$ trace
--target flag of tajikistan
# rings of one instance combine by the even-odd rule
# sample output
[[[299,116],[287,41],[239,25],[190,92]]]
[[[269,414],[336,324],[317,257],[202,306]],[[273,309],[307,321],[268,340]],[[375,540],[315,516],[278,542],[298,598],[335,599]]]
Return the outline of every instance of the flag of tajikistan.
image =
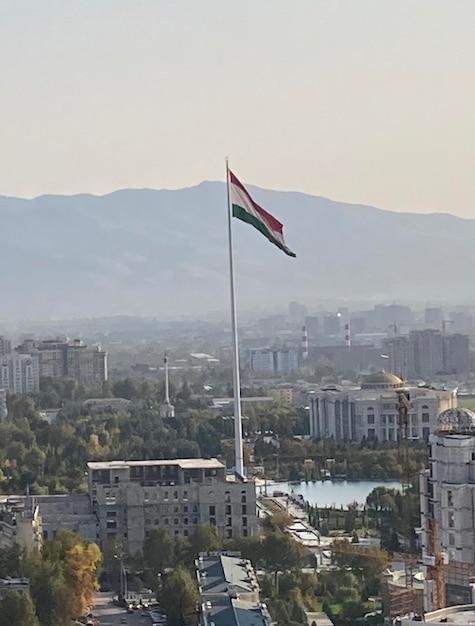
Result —
[[[283,224],[256,203],[255,203],[246,189],[233,173],[229,170],[230,195],[232,208],[232,215],[237,218],[252,225],[258,230],[271,242],[282,250],[286,255],[293,257],[297,256],[286,246],[283,235]]]

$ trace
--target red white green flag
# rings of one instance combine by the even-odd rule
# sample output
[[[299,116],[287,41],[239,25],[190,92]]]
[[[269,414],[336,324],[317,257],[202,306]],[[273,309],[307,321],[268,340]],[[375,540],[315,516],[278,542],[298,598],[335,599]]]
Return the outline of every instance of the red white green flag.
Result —
[[[271,242],[282,250],[286,255],[293,257],[297,256],[290,250],[285,243],[283,235],[283,224],[254,201],[244,186],[229,169],[229,174],[230,196],[233,216],[253,226],[258,230]]]

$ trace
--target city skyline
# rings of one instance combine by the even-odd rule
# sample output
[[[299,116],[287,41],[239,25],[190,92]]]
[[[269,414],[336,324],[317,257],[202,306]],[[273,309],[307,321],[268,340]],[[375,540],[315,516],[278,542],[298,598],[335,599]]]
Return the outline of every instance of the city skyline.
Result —
[[[390,5],[369,0],[353,5],[312,0],[299,3],[299,8],[285,1],[253,3],[246,0],[231,8],[218,2],[172,4],[123,1],[68,3],[6,0],[0,8],[0,49],[8,63],[2,70],[7,88],[0,108],[3,151],[0,162],[4,174],[0,195],[27,197],[53,193],[105,193],[125,187],[179,188],[224,177],[224,158],[227,154],[244,181],[271,189],[294,190],[355,203],[363,203],[399,211],[429,212],[442,211],[475,218],[475,191],[472,180],[474,122],[470,112],[475,106],[473,31],[475,8],[469,1],[400,2]]]

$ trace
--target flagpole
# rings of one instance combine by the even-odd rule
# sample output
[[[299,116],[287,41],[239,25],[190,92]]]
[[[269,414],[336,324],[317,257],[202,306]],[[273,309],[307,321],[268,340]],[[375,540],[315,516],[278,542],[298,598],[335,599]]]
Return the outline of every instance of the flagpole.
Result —
[[[233,382],[234,404],[235,453],[235,471],[240,477],[245,478],[243,453],[242,428],[241,401],[240,384],[239,355],[235,288],[233,249],[232,230],[232,212],[230,192],[229,169],[228,157],[226,159],[226,175],[228,218],[229,269],[230,273],[230,294],[232,333],[233,363]]]

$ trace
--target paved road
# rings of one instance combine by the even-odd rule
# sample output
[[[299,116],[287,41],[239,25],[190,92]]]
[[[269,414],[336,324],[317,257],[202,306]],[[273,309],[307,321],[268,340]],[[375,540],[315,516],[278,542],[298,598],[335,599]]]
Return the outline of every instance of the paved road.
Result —
[[[117,607],[112,604],[112,594],[108,593],[97,593],[95,599],[95,605],[93,611],[94,616],[99,620],[101,626],[132,626],[151,626],[151,621],[149,617],[141,616],[141,611],[135,611],[131,614],[128,614],[125,609]],[[121,619],[125,617],[127,621],[123,625]]]

